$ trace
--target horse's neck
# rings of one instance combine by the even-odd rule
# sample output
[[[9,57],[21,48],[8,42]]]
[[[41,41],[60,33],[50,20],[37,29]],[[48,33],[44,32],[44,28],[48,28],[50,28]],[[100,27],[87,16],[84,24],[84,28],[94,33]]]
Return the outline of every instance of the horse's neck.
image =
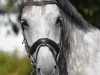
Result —
[[[69,29],[68,33],[69,31],[68,35],[69,33],[68,37],[70,38],[68,38],[70,46],[69,50],[69,54],[66,53],[66,54],[68,57],[67,61],[68,71],[69,75],[100,75],[100,73],[95,65],[97,63],[100,65],[100,31],[97,29],[92,28],[92,27],[87,30],[86,32],[81,29],[80,30],[77,26],[73,25],[71,24],[73,23],[69,23],[70,25],[68,31]],[[100,68],[100,66],[98,67]],[[98,74],[95,74],[96,73]]]

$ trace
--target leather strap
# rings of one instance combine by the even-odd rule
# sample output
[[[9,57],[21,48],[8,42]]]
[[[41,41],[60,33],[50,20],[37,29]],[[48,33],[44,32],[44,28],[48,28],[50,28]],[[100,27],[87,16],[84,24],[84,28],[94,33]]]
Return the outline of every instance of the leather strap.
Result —
[[[41,6],[49,4],[56,4],[58,3],[54,0],[52,1],[40,1],[28,2],[23,3],[22,6],[33,6],[33,5],[37,6]]]

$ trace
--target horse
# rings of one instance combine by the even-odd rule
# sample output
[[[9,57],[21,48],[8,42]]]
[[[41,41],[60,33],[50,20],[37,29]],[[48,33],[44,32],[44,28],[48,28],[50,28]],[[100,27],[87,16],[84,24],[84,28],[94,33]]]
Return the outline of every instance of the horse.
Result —
[[[36,75],[100,75],[100,30],[97,28],[88,23],[80,14],[74,6],[67,0],[26,0],[22,3],[20,13],[20,20],[23,32],[25,46],[28,53],[28,55],[32,63],[35,62],[36,62]]]

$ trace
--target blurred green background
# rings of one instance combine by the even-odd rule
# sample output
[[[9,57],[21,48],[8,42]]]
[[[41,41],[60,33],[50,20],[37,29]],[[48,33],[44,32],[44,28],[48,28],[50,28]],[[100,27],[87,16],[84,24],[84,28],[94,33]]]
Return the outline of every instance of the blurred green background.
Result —
[[[16,52],[16,51],[12,53],[8,53],[0,51],[0,75],[30,75],[31,67],[30,63],[27,57],[26,56],[22,57],[18,57],[17,53]]]
[[[11,53],[5,52],[2,50],[0,50],[0,75],[29,75],[29,74],[31,70],[32,64],[31,66],[29,60],[27,56],[19,57],[16,51],[15,51]],[[77,9],[87,21],[96,27],[100,28],[100,0],[69,0]],[[6,15],[8,19],[8,21],[12,28],[15,35],[18,35],[20,30],[21,30],[20,25],[18,20],[19,18],[18,19],[19,11],[19,7],[18,7],[22,1],[20,0],[4,0],[5,2],[4,1],[2,5],[2,0],[0,0],[0,16],[4,16]],[[16,22],[13,22],[10,17],[13,14],[18,15],[14,17],[18,18],[16,20]],[[6,27],[8,23],[0,21],[0,26],[1,28],[1,24],[5,26]],[[9,35],[10,32],[7,32],[7,33],[10,37],[10,33]]]

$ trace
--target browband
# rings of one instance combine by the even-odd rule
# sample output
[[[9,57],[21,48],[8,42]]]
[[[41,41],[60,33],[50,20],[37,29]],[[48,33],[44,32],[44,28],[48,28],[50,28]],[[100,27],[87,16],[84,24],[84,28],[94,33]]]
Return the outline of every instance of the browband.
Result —
[[[57,6],[57,2],[54,0],[52,1],[39,1],[27,2],[22,3],[23,6],[30,6],[34,5],[37,6],[41,6],[49,4],[56,4]]]

